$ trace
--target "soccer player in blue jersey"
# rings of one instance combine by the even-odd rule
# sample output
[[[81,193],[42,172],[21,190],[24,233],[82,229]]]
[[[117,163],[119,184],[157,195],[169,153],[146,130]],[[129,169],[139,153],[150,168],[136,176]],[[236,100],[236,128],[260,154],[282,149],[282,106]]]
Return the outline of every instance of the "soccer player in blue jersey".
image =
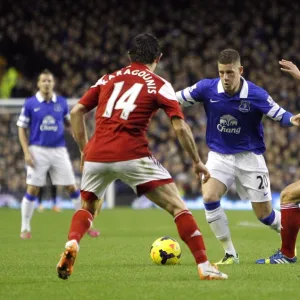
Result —
[[[183,106],[189,106],[198,102],[203,103],[207,118],[206,141],[210,151],[208,155],[207,167],[211,175],[210,179],[202,185],[202,191],[207,221],[216,237],[221,243],[225,251],[225,257],[216,264],[226,264],[239,263],[239,257],[232,242],[226,214],[221,206],[220,199],[235,181],[237,190],[241,199],[250,200],[254,211],[257,217],[262,223],[280,233],[281,217],[280,212],[272,209],[270,183],[268,170],[263,155],[265,148],[262,117],[266,115],[284,126],[299,126],[300,115],[295,116],[278,105],[264,89],[247,80],[242,77],[243,70],[239,53],[233,49],[225,49],[219,53],[218,64],[219,78],[200,80],[195,84],[176,93],[178,99]]]
[[[255,262],[258,264],[287,264],[296,263],[297,259],[296,248],[296,242],[299,230],[300,230],[300,209],[299,205],[300,201],[300,180],[287,186],[281,193],[280,197],[281,215],[282,215],[281,222],[281,248],[268,258],[264,259],[259,259]],[[300,80],[300,72],[298,68],[295,64],[290,61],[285,60],[281,60],[279,63],[281,67],[281,70],[292,75],[295,79]]]
[[[21,113],[17,122],[19,138],[24,154],[27,171],[27,188],[21,204],[21,239],[27,239],[31,238],[31,227],[30,222],[33,214],[35,203],[41,187],[45,186],[46,182],[47,172],[49,172],[51,178],[52,184],[66,186],[68,192],[74,204],[76,209],[81,208],[80,192],[75,183],[75,178],[69,155],[65,146],[64,131],[65,125],[70,125],[69,116],[69,111],[66,99],[57,95],[53,92],[55,83],[53,74],[49,70],[45,70],[39,74],[37,83],[39,91],[33,96],[25,100]],[[100,234],[91,228],[93,237]],[[26,133],[29,128],[29,134]]]

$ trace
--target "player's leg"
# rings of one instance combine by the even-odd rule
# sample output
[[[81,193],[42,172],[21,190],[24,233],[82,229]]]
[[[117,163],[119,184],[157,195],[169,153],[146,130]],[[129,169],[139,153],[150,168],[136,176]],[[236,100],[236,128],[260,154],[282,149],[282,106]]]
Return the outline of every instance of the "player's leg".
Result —
[[[40,190],[40,188],[46,184],[46,176],[49,166],[48,155],[43,148],[34,146],[30,146],[30,150],[34,158],[35,162],[35,167],[33,168],[27,165],[27,174],[26,181],[27,187],[26,192],[22,200],[21,205],[21,232],[20,237],[23,239],[27,239],[31,237],[31,221],[33,214],[36,200]]]
[[[49,174],[51,179],[52,185],[61,185],[65,187],[74,205],[76,210],[81,207],[80,192],[75,183],[76,182],[74,173],[71,161],[68,153],[65,148],[57,148],[52,151],[51,169],[49,170]]]
[[[81,194],[82,206],[73,215],[68,235],[68,241],[65,245],[65,249],[61,256],[61,258],[57,265],[58,276],[63,279],[67,279],[73,271],[73,267],[79,248],[79,244],[83,236],[87,233],[91,226],[94,218],[99,211],[102,204],[102,200],[109,184],[116,179],[116,174],[111,171],[109,163],[105,164],[90,162],[85,162],[82,178],[81,187]]]
[[[66,188],[74,205],[76,210],[77,210],[81,209],[84,202],[82,203],[79,190],[74,184],[72,185],[66,186]],[[88,228],[87,234],[92,237],[97,237],[100,235],[100,231],[93,227],[93,223],[89,229]],[[99,200],[99,206],[97,203],[97,209],[99,209],[100,211],[103,201]]]
[[[198,266],[199,274],[201,279],[227,279],[227,275],[220,272],[213,266],[209,262],[206,255],[206,251],[203,237],[197,224],[194,218],[180,197],[178,190],[174,182],[168,184],[162,185],[155,188],[146,194],[147,198],[171,214],[174,218],[179,235],[189,248]]]
[[[41,186],[39,193],[37,197],[38,203],[38,207],[37,209],[39,212],[43,212],[44,210],[44,208],[42,202],[43,197],[44,193],[44,189],[46,188],[42,187]]]
[[[281,193],[280,202],[281,200],[281,249],[272,255],[268,258],[264,259],[260,259],[255,262],[258,264],[288,264],[297,262],[296,246],[296,242],[298,234],[300,227],[300,210],[299,206],[300,200],[300,181],[299,181],[286,187]]]
[[[282,242],[281,247],[281,251],[286,257],[292,258],[296,256],[295,250],[296,246],[296,241],[299,229],[300,229],[300,210],[299,206],[300,200],[300,181],[298,181],[288,186],[282,191],[280,201],[281,199],[281,238]]]
[[[270,201],[260,202],[255,202],[253,201],[251,202],[253,210],[256,216],[260,222],[274,230],[278,233],[280,233],[281,227],[281,213],[277,210],[273,209],[272,206],[271,199]]]
[[[52,184],[51,182],[51,189],[50,187],[51,191],[50,190],[51,194],[51,198],[53,205],[52,210],[53,208],[53,211],[57,212],[61,212],[61,208],[59,206],[58,208],[57,201],[57,186]]]
[[[251,200],[253,209],[259,221],[279,233],[281,226],[281,215],[279,211],[272,209],[272,206],[271,199],[272,201],[269,175],[267,167],[263,156],[249,152],[247,153],[241,153],[237,155],[237,163],[238,167],[236,171],[237,176],[236,183],[237,191],[242,200]]]
[[[21,204],[21,229],[20,238],[23,239],[30,239],[31,237],[31,220],[33,215],[35,204],[35,202],[38,196],[40,187],[35,186],[31,185],[28,185],[26,191],[25,195],[23,197]]]
[[[53,153],[52,167],[50,171],[51,180],[54,185],[59,184],[65,186],[73,204],[76,210],[80,209],[82,205],[80,195],[80,191],[77,187],[75,183],[75,178],[73,169],[69,155],[65,148],[56,149]],[[89,229],[88,233],[91,237],[95,237],[99,236],[100,232],[93,227]]]
[[[211,174],[211,178],[206,183],[202,185],[202,190],[206,219],[212,231],[221,244],[225,252],[224,257],[216,264],[228,264],[239,263],[239,259],[232,241],[228,221],[226,214],[221,205],[221,198],[232,184],[235,178],[233,162],[234,162],[232,155],[222,155],[214,152],[210,152],[208,158],[207,164],[206,165]]]
[[[220,200],[228,188],[223,183],[218,180],[214,178],[210,178],[207,183],[203,184],[202,190],[205,209],[206,218],[209,225],[212,231],[221,244],[225,252],[224,257],[216,264],[228,264],[239,263],[238,255],[233,244],[226,214],[224,210],[221,205]]]
[[[198,265],[201,279],[226,279],[227,275],[217,271],[208,261],[206,255],[205,247],[202,235],[196,223],[194,218],[179,195],[179,192],[168,171],[153,157],[145,157],[140,159],[124,162],[118,164],[118,171],[119,177],[122,181],[130,186],[136,192],[138,196],[145,195],[150,200],[168,212],[174,217],[178,232],[182,240],[186,243],[194,257],[196,262]],[[210,275],[207,274],[211,271]]]

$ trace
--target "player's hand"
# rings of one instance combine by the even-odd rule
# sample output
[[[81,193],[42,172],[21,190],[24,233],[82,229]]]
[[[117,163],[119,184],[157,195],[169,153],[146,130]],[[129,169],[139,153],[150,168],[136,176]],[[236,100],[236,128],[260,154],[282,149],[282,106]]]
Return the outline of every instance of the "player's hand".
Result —
[[[281,66],[281,70],[286,73],[288,73],[294,77],[295,79],[300,80],[300,72],[298,68],[295,64],[290,61],[289,61],[282,59],[279,63]]]
[[[204,183],[206,183],[210,177],[210,174],[208,170],[205,165],[201,162],[197,163],[198,164],[194,163],[193,165],[193,168],[199,181],[202,179],[202,174],[204,177],[202,181]]]
[[[300,127],[300,114],[298,114],[294,116],[291,118],[291,123],[295,126]]]
[[[34,168],[34,160],[31,154],[32,153],[26,153],[24,156],[25,161],[26,165],[30,166],[30,167]]]

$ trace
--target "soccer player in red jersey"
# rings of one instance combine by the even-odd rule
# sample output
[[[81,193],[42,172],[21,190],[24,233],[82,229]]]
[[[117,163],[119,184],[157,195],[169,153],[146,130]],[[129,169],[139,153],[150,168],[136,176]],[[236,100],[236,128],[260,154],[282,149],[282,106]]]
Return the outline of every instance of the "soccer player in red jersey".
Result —
[[[178,190],[169,173],[150,153],[146,136],[146,132],[150,120],[159,108],[163,109],[170,119],[178,139],[182,146],[189,154],[193,162],[194,171],[199,178],[204,174],[204,182],[211,176],[199,156],[191,130],[185,121],[173,88],[170,83],[153,73],[162,55],[159,43],[154,36],[144,33],[135,37],[128,52],[131,64],[111,74],[104,75],[96,84],[91,87],[74,107],[71,112],[71,123],[76,141],[82,154],[82,163],[83,173],[81,187],[82,209],[77,211],[73,216],[65,249],[57,266],[58,277],[66,279],[71,275],[81,239],[89,228],[98,209],[98,199],[102,198],[109,184],[115,180],[120,179],[134,190],[138,196],[143,195],[168,212],[173,216],[181,239],[186,243],[195,259],[201,280],[222,279],[228,279],[227,275],[219,271],[208,261],[202,235],[191,213],[180,196]],[[88,142],[85,126],[84,115],[96,107],[95,119],[96,123],[94,135]]]
[[[300,181],[298,181],[289,185],[282,191],[280,196],[281,214],[281,248],[273,255],[266,259],[260,259],[255,262],[258,264],[286,264],[295,263],[297,260],[296,252],[295,254],[297,236],[300,228]],[[291,74],[295,79],[300,80],[300,72],[297,66],[291,62],[283,59],[279,62],[282,71]]]

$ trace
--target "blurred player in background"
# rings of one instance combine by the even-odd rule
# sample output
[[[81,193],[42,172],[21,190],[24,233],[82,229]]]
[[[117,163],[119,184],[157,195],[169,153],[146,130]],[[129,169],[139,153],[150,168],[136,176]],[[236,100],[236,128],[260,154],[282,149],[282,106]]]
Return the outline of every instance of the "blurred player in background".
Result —
[[[211,174],[210,179],[202,185],[202,191],[207,221],[216,237],[221,243],[225,251],[225,257],[216,264],[226,264],[239,263],[239,257],[232,242],[227,217],[221,205],[220,200],[234,182],[236,183],[237,191],[242,200],[251,200],[253,210],[260,221],[280,233],[281,221],[281,212],[272,209],[270,183],[268,170],[263,155],[265,150],[263,127],[261,121],[264,114],[276,121],[280,122],[282,126],[299,126],[300,115],[295,116],[279,106],[265,90],[246,80],[242,76],[243,70],[239,53],[233,49],[226,49],[219,53],[218,64],[219,78],[213,79],[202,79],[195,84],[176,93],[178,99],[182,105],[189,106],[199,102],[203,103],[207,118],[206,142],[210,150],[206,166]]]
[[[53,204],[52,210],[56,212],[61,212],[61,208],[57,206],[57,186],[51,184],[50,189],[51,196],[51,200]],[[43,202],[43,198],[46,190],[46,187],[41,187],[37,198],[38,202],[38,206],[37,210],[40,212],[42,212],[44,211],[44,207],[42,203]]]
[[[192,215],[181,198],[177,188],[169,173],[152,155],[148,147],[148,142],[145,136],[151,118],[159,108],[163,109],[170,119],[173,127],[182,146],[189,154],[192,160],[195,173],[201,179],[200,175],[204,174],[204,180],[209,179],[209,173],[199,157],[195,143],[190,129],[185,122],[174,91],[170,83],[153,73],[162,55],[159,44],[156,38],[149,34],[140,34],[133,39],[129,54],[131,64],[124,68],[103,76],[96,84],[91,87],[74,107],[71,112],[71,121],[73,133],[82,155],[83,175],[81,185],[81,197],[83,201],[82,209],[75,212],[71,224],[65,249],[57,266],[58,277],[66,279],[71,275],[76,257],[79,250],[79,242],[89,227],[93,219],[98,206],[98,199],[102,198],[109,184],[118,178],[131,187],[139,196],[143,195],[168,212],[173,216],[181,239],[186,243],[195,259],[201,280],[220,279],[227,279],[227,275],[218,271],[207,259],[204,242],[200,231]],[[95,119],[96,120],[95,133],[88,142],[84,114],[97,107]]]
[[[281,249],[279,250],[273,255],[266,259],[260,259],[255,262],[258,264],[288,264],[297,262],[296,251],[295,252],[297,236],[300,228],[300,210],[299,206],[300,202],[300,181],[298,181],[289,185],[282,191],[280,196],[281,214]],[[285,60],[281,60],[279,63],[282,71],[291,74],[295,79],[300,80],[300,72],[297,66],[290,61]]]
[[[30,224],[34,209],[36,199],[39,193],[40,188],[46,185],[47,172],[49,172],[51,179],[53,185],[61,185],[65,186],[76,208],[81,207],[80,192],[75,183],[75,178],[69,155],[65,146],[64,131],[65,125],[70,126],[68,105],[64,97],[56,95],[53,91],[55,83],[53,74],[49,70],[44,70],[39,74],[37,84],[39,91],[33,96],[25,100],[21,113],[17,122],[19,138],[24,154],[27,171],[27,189],[21,204],[21,239],[27,239],[31,238],[31,228]],[[100,234],[96,231],[91,229],[93,237]]]

